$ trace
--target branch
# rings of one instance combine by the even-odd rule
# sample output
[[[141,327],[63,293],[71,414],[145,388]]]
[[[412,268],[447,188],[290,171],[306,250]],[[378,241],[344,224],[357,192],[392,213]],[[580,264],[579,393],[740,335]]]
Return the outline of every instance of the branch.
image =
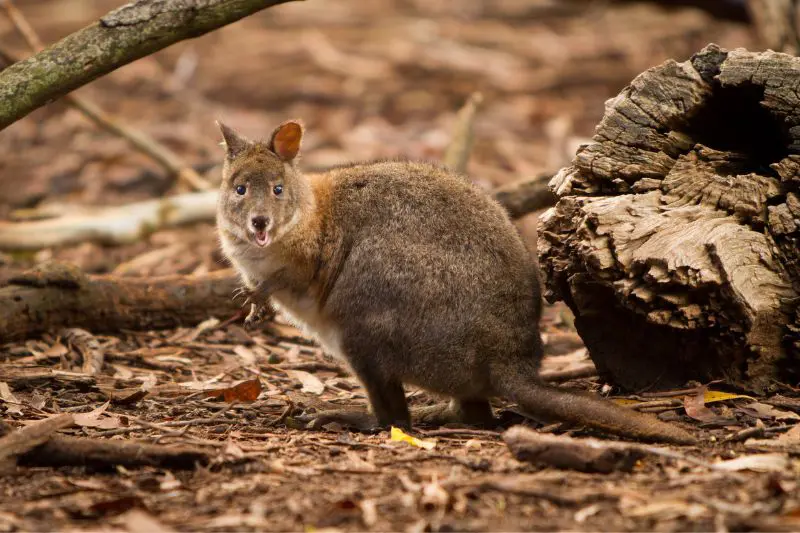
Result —
[[[212,316],[227,318],[241,311],[241,306],[233,301],[233,292],[240,284],[237,276],[229,270],[218,271],[205,276],[184,276],[176,275],[147,278],[123,278],[108,275],[88,276],[76,268],[54,263],[46,263],[9,281],[9,286],[0,288],[0,343],[26,338],[65,327],[89,329],[94,332],[117,331],[122,329],[145,330],[196,324]]]
[[[550,189],[548,185],[552,177],[551,173],[534,177],[522,179],[502,186],[495,190],[493,194],[495,199],[507,210],[512,218],[519,218],[529,213],[555,205],[556,197]]]
[[[483,100],[483,95],[479,92],[474,92],[470,96],[465,104],[458,112],[453,129],[451,141],[447,148],[443,158],[443,163],[457,173],[464,174],[466,171],[472,147],[473,139],[473,125],[477,111]]]
[[[75,93],[65,95],[64,102],[82,112],[87,118],[102,128],[127,140],[133,147],[159,164],[170,175],[185,183],[195,190],[209,190],[212,186],[192,168],[184,162],[180,156],[144,132],[126,124],[120,119],[109,114],[100,107]],[[44,45],[36,32],[23,15],[11,0],[0,0],[0,4],[4,6],[9,18],[16,28],[26,41],[34,53],[43,49]],[[8,50],[0,50],[3,56],[15,62],[22,60]]]
[[[153,53],[181,40],[197,37],[273,5],[284,3],[289,0],[136,0],[109,13],[96,22],[72,34],[37,54],[0,71],[0,131],[40,107],[130,62]]]
[[[158,230],[196,222],[213,222],[216,214],[217,190],[174,195],[166,198],[142,201],[121,206],[91,209],[82,208],[80,213],[47,219],[18,222],[0,222],[0,250],[36,250],[91,241],[112,245],[136,242]],[[541,176],[530,179],[521,180],[499,188],[494,193],[494,198],[509,211],[512,218],[518,218],[530,212],[553,205],[556,199],[547,187],[549,176]]]
[[[92,241],[108,244],[122,244],[136,242],[157,230],[194,222],[213,221],[216,211],[217,191],[207,191],[181,194],[161,199],[148,200],[115,207],[101,208],[55,218],[14,223],[0,221],[0,249],[15,250],[35,250],[48,247]]]

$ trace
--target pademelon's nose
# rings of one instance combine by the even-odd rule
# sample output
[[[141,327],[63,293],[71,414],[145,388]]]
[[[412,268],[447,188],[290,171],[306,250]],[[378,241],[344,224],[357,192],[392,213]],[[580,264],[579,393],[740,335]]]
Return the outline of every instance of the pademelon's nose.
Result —
[[[264,216],[255,216],[251,218],[251,224],[254,230],[259,231],[264,231],[269,223],[269,218]]]

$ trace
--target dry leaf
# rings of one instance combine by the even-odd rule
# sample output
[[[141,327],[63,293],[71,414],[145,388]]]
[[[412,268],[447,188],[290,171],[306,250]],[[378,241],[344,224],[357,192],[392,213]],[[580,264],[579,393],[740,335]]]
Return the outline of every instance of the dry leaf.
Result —
[[[362,520],[364,524],[368,528],[373,526],[377,523],[378,519],[377,510],[377,506],[375,500],[369,499],[365,499],[360,502],[359,505],[362,515]]]
[[[312,374],[308,372],[300,370],[287,370],[286,373],[293,377],[302,383],[302,391],[313,394],[318,395],[322,394],[324,392],[325,386],[322,381]]]
[[[449,494],[438,481],[435,474],[433,480],[429,483],[424,484],[422,488],[422,493],[419,501],[420,505],[424,510],[429,511],[440,509],[445,509],[450,498]]]
[[[121,426],[121,418],[112,415],[104,417],[105,412],[110,404],[109,400],[105,404],[87,413],[79,413],[74,415],[75,424],[82,427],[91,427],[101,429],[114,429]]]
[[[785,450],[795,454],[800,453],[800,423],[785,433],[780,435],[776,438],[770,439],[749,439],[744,443],[746,447],[753,449],[760,450],[764,448],[781,450]]]
[[[19,400],[15,397],[10,388],[6,382],[0,382],[0,397],[6,404],[6,408],[7,412],[12,414],[21,415],[22,411]]]
[[[207,397],[216,398],[222,397],[225,402],[230,403],[235,401],[240,402],[252,402],[256,400],[260,394],[262,389],[260,381],[257,377],[240,383],[234,386],[211,390],[206,393]]]
[[[693,396],[684,396],[684,407],[687,415],[696,420],[710,424],[718,424],[723,425],[731,422],[731,421],[714,413],[712,410],[705,406],[705,399],[708,392],[706,386],[698,387],[697,393]],[[726,400],[731,398],[722,398]],[[719,399],[715,401],[721,401]]]
[[[786,411],[778,409],[770,405],[758,402],[753,402],[740,408],[740,410],[757,418],[784,420],[800,420],[800,415],[790,411]]]
[[[408,435],[400,429],[396,427],[391,427],[390,441],[399,442],[405,442],[413,446],[429,450],[435,448],[437,442],[429,440],[424,440]]]
[[[234,347],[233,352],[242,359],[242,363],[246,366],[251,366],[255,365],[257,361],[257,357],[253,350],[250,349],[243,345],[238,345]]]
[[[754,400],[756,400],[750,396],[724,392],[720,391],[713,391],[709,390],[705,387],[703,387],[704,391],[704,402],[705,404],[728,400],[732,399],[743,398]]]
[[[122,515],[122,519],[129,533],[171,533],[175,530],[163,524],[150,514],[140,509],[132,509]]]
[[[760,454],[745,456],[730,460],[719,462],[713,465],[715,470],[726,471],[734,471],[749,470],[757,472],[781,472],[788,471],[790,465],[790,461],[787,454],[770,453],[768,454]]]
[[[42,410],[46,404],[47,397],[41,394],[37,391],[34,391],[31,396],[29,403],[34,409]]]

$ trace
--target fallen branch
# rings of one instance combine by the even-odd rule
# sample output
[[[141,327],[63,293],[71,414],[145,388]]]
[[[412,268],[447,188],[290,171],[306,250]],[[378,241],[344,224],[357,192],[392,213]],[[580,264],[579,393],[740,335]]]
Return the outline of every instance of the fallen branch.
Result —
[[[106,440],[54,435],[46,442],[19,457],[20,466],[88,466],[96,468],[105,468],[118,466],[131,467],[151,466],[159,468],[184,470],[193,469],[199,464],[204,465],[209,462],[209,456],[205,452],[191,447],[163,446],[134,441]]]
[[[68,36],[37,54],[0,71],[0,131],[34,110],[130,62],[153,53],[179,41],[199,36],[271,6],[283,3],[288,0],[140,0],[121,7],[107,14],[98,21]]]
[[[540,378],[544,381],[554,383],[564,382],[575,379],[595,377],[598,375],[597,370],[594,364],[590,362],[575,367],[564,370],[552,371],[544,371],[540,373]]]
[[[161,199],[156,199],[128,204],[123,206],[85,210],[77,214],[55,218],[14,223],[0,222],[0,249],[13,250],[35,250],[48,247],[93,241],[105,244],[122,244],[136,242],[157,230],[194,222],[213,221],[216,213],[217,191],[181,194]]]
[[[4,435],[0,439],[0,472],[6,471],[15,464],[17,458],[49,440],[55,431],[71,426],[74,422],[73,416],[69,414],[62,414],[41,420],[17,431],[10,431],[10,427],[3,422],[0,431]]]
[[[180,194],[166,198],[150,200],[112,207],[81,209],[79,213],[54,218],[19,222],[0,222],[0,250],[36,250],[49,247],[68,245],[91,241],[106,244],[124,244],[138,241],[155,231],[197,222],[213,222],[216,215],[217,191],[200,192]],[[524,180],[499,188],[493,195],[508,210],[513,219],[532,211],[552,205],[555,199],[546,186],[548,178],[539,177],[529,180]]]
[[[56,263],[47,263],[8,281],[10,285],[0,289],[0,343],[26,338],[48,331],[54,331],[66,326],[87,329],[93,332],[116,331],[123,329],[158,329],[198,323],[212,316],[227,317],[240,311],[240,305],[232,301],[232,293],[239,285],[238,278],[229,270],[218,271],[204,276],[168,276],[140,279],[104,275],[88,276],[76,268]]]
[[[519,460],[535,463],[562,469],[570,469],[585,472],[610,473],[616,471],[630,472],[637,461],[647,454],[640,446],[623,443],[603,441],[596,439],[577,439],[570,437],[542,434],[523,426],[515,426],[503,433],[503,438],[513,455]]]
[[[483,96],[479,91],[471,94],[464,106],[458,112],[454,126],[450,143],[447,148],[444,155],[443,162],[446,166],[458,173],[465,174],[471,152],[473,141],[473,126],[476,114],[479,107],[483,100]]]
[[[519,180],[502,186],[495,190],[493,194],[495,199],[506,208],[512,218],[519,218],[529,213],[555,205],[556,197],[548,186],[552,174],[547,174]]]

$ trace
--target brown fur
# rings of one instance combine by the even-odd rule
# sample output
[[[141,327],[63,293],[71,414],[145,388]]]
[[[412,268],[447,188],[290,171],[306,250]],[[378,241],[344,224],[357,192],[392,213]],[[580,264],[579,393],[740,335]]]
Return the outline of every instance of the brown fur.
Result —
[[[410,418],[402,386],[409,383],[454,399],[446,413],[467,422],[486,422],[492,415],[487,399],[496,395],[518,402],[526,411],[633,437],[689,443],[694,439],[683,430],[585,395],[571,394],[541,385],[536,378],[543,350],[538,329],[541,304],[536,265],[500,204],[444,168],[425,163],[390,161],[355,164],[315,175],[301,175],[294,159],[283,160],[274,153],[273,141],[252,144],[223,126],[229,152],[223,173],[218,222],[223,248],[249,288],[271,295],[273,301],[309,333],[315,335],[326,350],[346,360],[366,388],[377,423],[409,426]],[[268,216],[274,236],[267,247],[258,247],[247,233],[248,221],[254,215]],[[246,181],[249,194],[243,197],[234,192],[236,185]],[[284,186],[283,198],[270,192],[277,182]]]

